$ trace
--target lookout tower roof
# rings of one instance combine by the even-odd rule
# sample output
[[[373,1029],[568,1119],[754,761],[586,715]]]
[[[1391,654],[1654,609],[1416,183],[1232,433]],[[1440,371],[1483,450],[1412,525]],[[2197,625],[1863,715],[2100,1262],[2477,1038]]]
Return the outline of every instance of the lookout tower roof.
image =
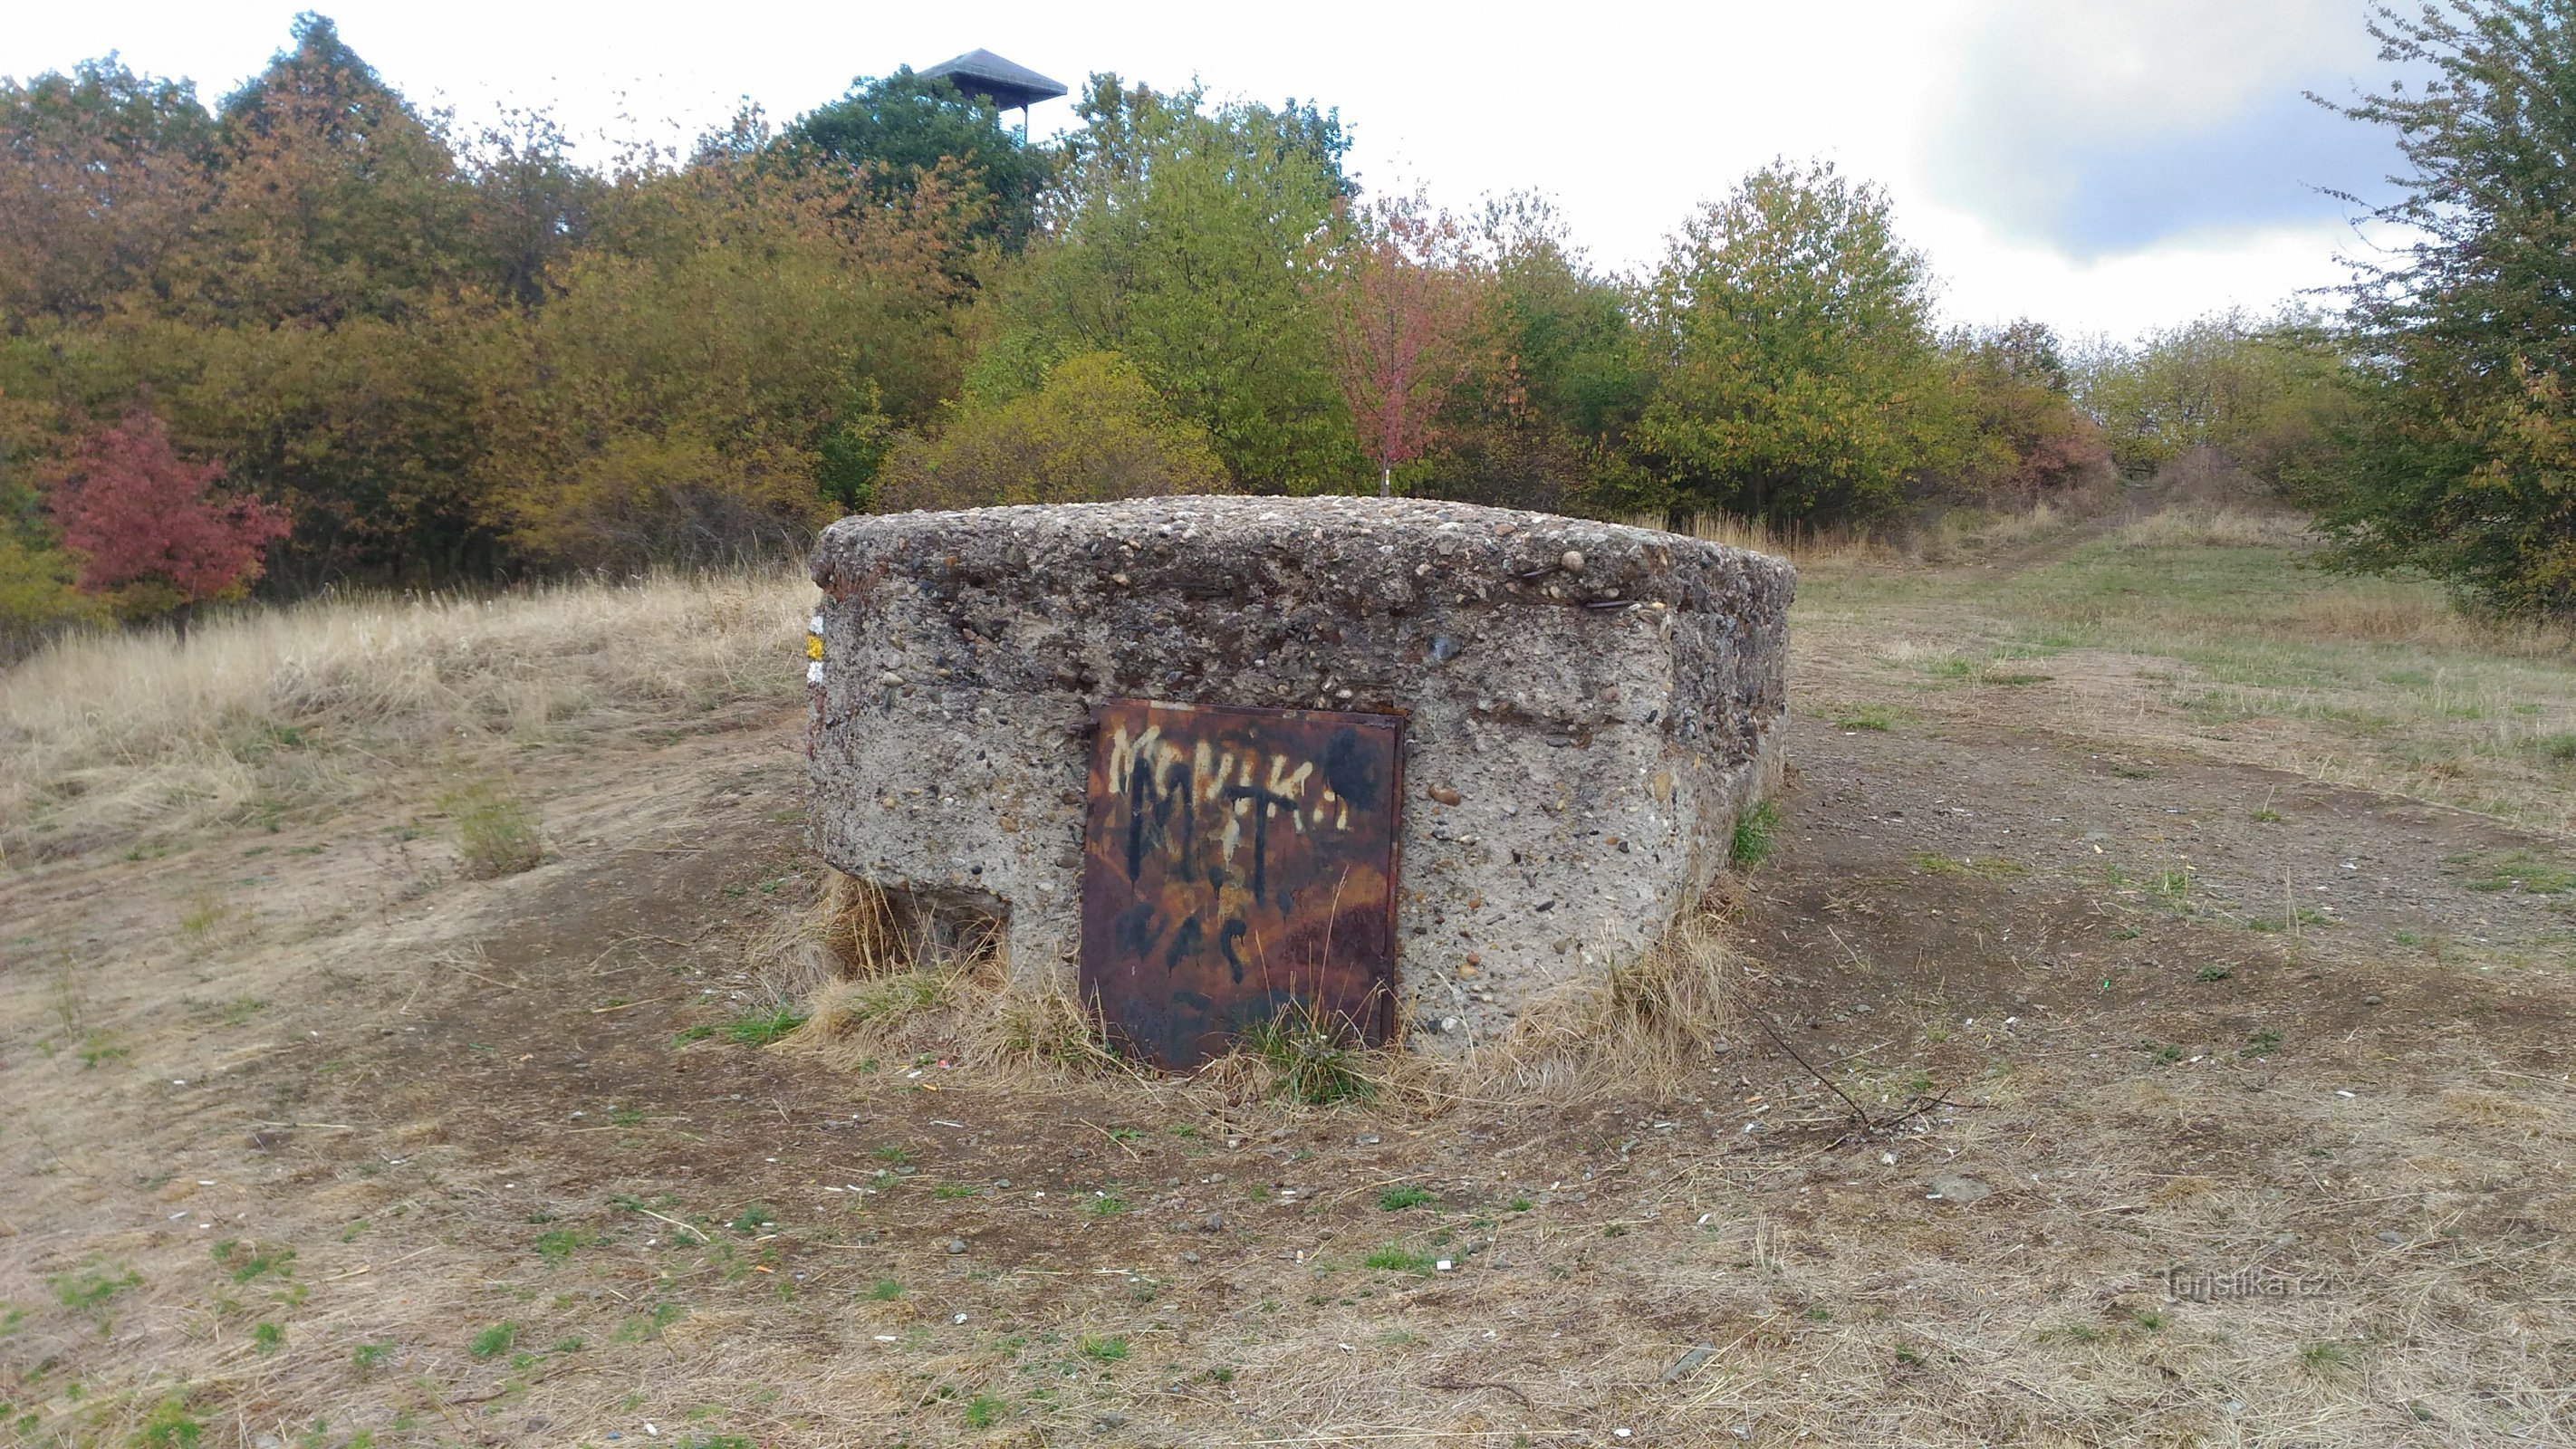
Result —
[[[980,47],[920,71],[924,77],[946,77],[963,93],[986,99],[1000,109],[1025,109],[1035,103],[1064,96],[1069,92],[1064,85]]]

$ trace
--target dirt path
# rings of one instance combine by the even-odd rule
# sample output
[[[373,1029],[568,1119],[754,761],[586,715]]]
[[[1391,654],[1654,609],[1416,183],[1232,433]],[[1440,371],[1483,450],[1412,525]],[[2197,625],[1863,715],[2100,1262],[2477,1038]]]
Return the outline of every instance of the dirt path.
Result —
[[[1532,1108],[1464,1103],[1442,1117],[1232,1101],[1212,1090],[980,1081],[931,1061],[852,1072],[800,1054],[685,1036],[756,1006],[740,945],[808,889],[793,724],[564,761],[548,778],[549,863],[498,883],[457,882],[446,852],[389,820],[215,841],[169,859],[56,865],[1,883],[0,1394],[27,1443],[693,1444],[1382,1442],[1423,1432],[1496,1443],[2462,1443],[2576,1440],[2563,1387],[2576,1379],[2569,900],[2512,883],[2552,847],[2469,816],[2169,751],[2123,754],[1966,696],[1878,731],[1800,720],[1775,856],[1736,894],[1750,1014],[1695,1095]],[[1762,1028],[1764,1021],[1871,1108],[1929,1090],[1957,1105],[1866,1135]]]

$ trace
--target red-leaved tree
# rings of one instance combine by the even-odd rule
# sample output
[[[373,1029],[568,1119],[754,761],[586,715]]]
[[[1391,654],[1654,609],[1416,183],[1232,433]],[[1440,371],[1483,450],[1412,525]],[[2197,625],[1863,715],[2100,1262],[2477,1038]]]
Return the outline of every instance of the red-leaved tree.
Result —
[[[136,409],[115,426],[95,429],[83,437],[48,489],[48,505],[66,547],[82,559],[76,587],[109,600],[120,616],[131,620],[185,613],[199,602],[236,595],[261,574],[265,547],[286,535],[290,525],[282,511],[252,496],[213,494],[209,488],[225,474],[221,464],[191,464],[178,457],[160,420],[148,410]]]
[[[1381,468],[1381,496],[1391,492],[1392,469],[1419,457],[1435,438],[1440,412],[1468,370],[1475,301],[1472,272],[1460,229],[1450,217],[1433,211],[1420,198],[1389,197],[1355,215],[1356,241],[1335,258],[1325,274],[1324,296],[1336,372],[1363,449]]]

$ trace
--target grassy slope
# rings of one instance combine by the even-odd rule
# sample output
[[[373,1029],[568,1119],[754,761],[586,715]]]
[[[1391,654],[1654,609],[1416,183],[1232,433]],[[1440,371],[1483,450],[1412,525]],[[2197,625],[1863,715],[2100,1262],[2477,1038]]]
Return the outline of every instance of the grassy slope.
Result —
[[[1841,1105],[1748,1030],[1696,1090],[1661,1099],[1310,1111],[1215,1089],[981,1082],[895,1057],[868,1073],[699,1031],[765,1008],[739,950],[797,891],[794,642],[807,591],[792,578],[552,594],[475,609],[318,609],[214,628],[181,652],[143,640],[84,647],[12,676],[0,701],[13,873],[0,881],[0,1101],[38,1104],[0,1129],[0,1432],[40,1444],[248,1444],[697,1443],[1188,1442],[1729,1442],[2438,1444],[2566,1436],[2576,1202],[2556,1168],[2576,1146],[2566,1033],[2564,856],[2540,848],[2494,893],[2419,870],[2404,897],[2332,894],[2336,915],[2260,930],[2285,851],[2304,891],[2360,844],[2375,872],[2493,831],[2213,760],[2367,781],[2563,829],[2575,677],[2549,640],[2481,634],[2421,590],[2300,573],[2273,524],[2185,517],[2110,536],[2008,530],[2027,567],[1811,562],[1796,620],[1799,785],[1740,917],[1759,1008],[1864,1101],[1934,1083],[1968,1106],[1898,1134],[1846,1139]],[[545,814],[550,864],[497,882],[460,881],[436,804],[458,774],[512,774]],[[2175,1259],[2321,1277],[2316,1298],[2172,1305],[2154,1275]],[[2404,944],[2418,912],[2479,917],[2437,950]],[[1952,1172],[1996,1193],[1974,1207],[1926,1193]],[[2165,889],[2181,850],[2218,886]],[[2098,851],[2083,815],[2121,806]]]
[[[1830,687],[1849,692],[1885,691],[1892,703],[1927,690],[2060,683],[2074,697],[2043,707],[2053,724],[2094,727],[2103,737],[2168,739],[2193,751],[2435,801],[2560,833],[2576,830],[2576,643],[2565,633],[2492,628],[2458,617],[2429,584],[2332,576],[2303,566],[2295,530],[2281,523],[2183,510],[2074,544],[2038,567],[1893,570],[1822,563],[1802,578],[1798,626],[1825,659]]]

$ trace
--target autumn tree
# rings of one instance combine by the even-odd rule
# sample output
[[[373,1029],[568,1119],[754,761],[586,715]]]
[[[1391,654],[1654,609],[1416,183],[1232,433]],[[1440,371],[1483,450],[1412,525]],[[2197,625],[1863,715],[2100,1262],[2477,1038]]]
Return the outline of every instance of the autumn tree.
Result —
[[[2075,406],[2071,366],[2055,333],[2044,324],[2026,318],[1999,327],[1954,329],[1941,340],[1944,385],[1934,410],[1947,436],[1930,452],[1935,483],[1949,496],[1982,503],[2024,506],[2111,478],[2110,453],[2099,425]]]
[[[226,471],[219,463],[190,464],[177,455],[159,418],[139,408],[113,426],[95,429],[82,438],[51,487],[48,503],[65,547],[79,559],[78,588],[108,600],[119,615],[132,621],[173,614],[182,622],[200,602],[238,596],[261,572],[261,552],[288,531],[284,514],[252,496],[210,492]]]
[[[1884,512],[1900,502],[1909,483],[1936,459],[1938,360],[1929,321],[1932,288],[1924,259],[1896,237],[1889,201],[1879,188],[1848,179],[1829,164],[1772,164],[1745,178],[1726,199],[1693,216],[1673,242],[1642,297],[1641,341],[1657,372],[1657,392],[1634,431],[1652,477],[1648,500],[1664,506],[1721,509],[1782,523],[1848,519]]]
[[[469,187],[443,134],[345,44],[328,18],[307,12],[294,21],[291,46],[223,103],[216,183],[202,225],[205,238],[187,286],[192,299],[215,321],[331,323],[353,315],[396,317],[430,297],[451,291],[472,272]]]
[[[2231,309],[2146,333],[2131,344],[2094,349],[2068,366],[2081,406],[2103,429],[2114,460],[2130,475],[2146,475],[2187,452],[2206,449],[2265,482],[2277,485],[2333,448],[2335,435],[2356,402],[2339,341],[2312,317],[2291,311],[2270,319]]]
[[[1444,407],[1468,371],[1476,285],[1460,227],[1418,196],[1388,198],[1353,209],[1351,236],[1320,273],[1317,289],[1326,317],[1334,369],[1363,453],[1379,468],[1378,492],[1391,495],[1394,469],[1420,458],[1434,438]]]
[[[469,248],[483,287],[530,310],[549,298],[549,275],[589,239],[592,212],[605,186],[602,178],[575,163],[560,125],[542,111],[512,109],[473,135],[460,149],[459,162],[468,183]]]
[[[950,170],[934,167],[912,189],[878,201],[844,168],[785,163],[759,143],[709,148],[689,163],[621,174],[594,205],[594,240],[554,273],[560,291],[535,312],[486,337],[485,387],[472,409],[485,444],[474,466],[487,519],[523,558],[576,567],[631,566],[656,559],[711,560],[793,551],[841,509],[863,503],[890,430],[925,423],[956,390],[962,361],[960,264],[977,210]]]
[[[217,128],[188,83],[138,75],[112,58],[81,63],[71,74],[49,73],[24,83],[0,77],[0,318],[22,327],[37,316],[76,321],[96,316],[114,297],[159,278],[172,251],[185,241],[202,198]]]

